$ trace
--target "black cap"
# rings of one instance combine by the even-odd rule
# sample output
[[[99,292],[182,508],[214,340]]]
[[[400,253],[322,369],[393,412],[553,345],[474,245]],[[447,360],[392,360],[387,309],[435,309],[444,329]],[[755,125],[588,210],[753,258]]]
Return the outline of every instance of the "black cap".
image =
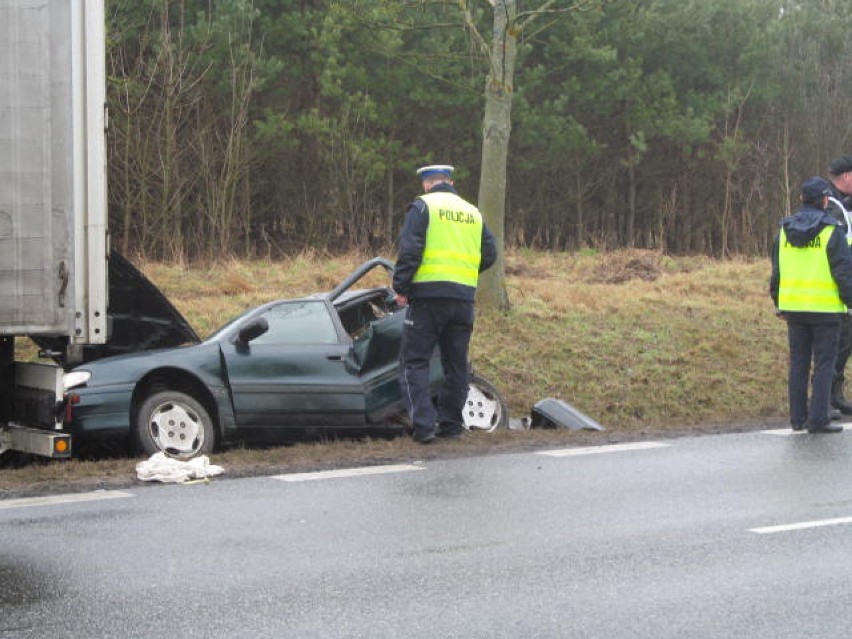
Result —
[[[829,174],[834,177],[839,176],[845,173],[852,171],[852,156],[846,155],[833,159],[829,166]]]
[[[822,200],[822,198],[831,194],[831,185],[828,181],[821,177],[814,176],[807,179],[802,183],[801,190],[801,197],[804,202],[819,204]]]

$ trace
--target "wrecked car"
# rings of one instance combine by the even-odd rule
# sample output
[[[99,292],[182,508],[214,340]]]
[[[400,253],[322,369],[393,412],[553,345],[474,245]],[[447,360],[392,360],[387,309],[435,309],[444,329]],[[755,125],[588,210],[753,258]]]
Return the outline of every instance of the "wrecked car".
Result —
[[[298,433],[371,431],[398,432],[408,427],[399,381],[398,360],[405,310],[396,306],[390,287],[354,289],[354,285],[376,267],[392,273],[393,264],[381,257],[365,262],[332,291],[267,303],[243,313],[202,341],[193,338],[188,345],[123,353],[118,349],[73,368],[64,375],[65,428],[77,438],[125,437],[133,450],[149,454],[161,451],[182,459],[209,452],[225,442],[286,441]],[[484,378],[472,373],[464,416],[466,429],[491,431],[508,426],[507,408],[497,389]],[[437,350],[432,362],[432,382],[436,395],[443,375]],[[184,336],[195,336],[184,324]],[[151,323],[137,323],[137,331]]]

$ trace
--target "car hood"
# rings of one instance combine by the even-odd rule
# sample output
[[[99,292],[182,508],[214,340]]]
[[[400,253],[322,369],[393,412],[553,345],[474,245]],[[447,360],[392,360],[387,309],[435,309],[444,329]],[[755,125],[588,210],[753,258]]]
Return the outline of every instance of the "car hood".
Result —
[[[209,386],[221,386],[220,349],[217,342],[203,342],[198,344],[184,345],[170,348],[146,350],[100,358],[77,366],[72,370],[84,370],[91,373],[91,377],[85,386],[91,389],[107,386],[119,386],[125,384],[135,384],[153,370],[171,369],[175,371],[182,371],[186,378],[193,376],[200,378]]]
[[[107,343],[102,345],[88,345],[83,348],[82,363],[114,355],[172,347],[201,341],[197,334],[186,320],[157,287],[127,259],[112,250],[109,261],[109,294],[108,315],[109,337]],[[54,359],[64,365],[65,338],[34,336],[33,340],[40,348],[56,353]]]

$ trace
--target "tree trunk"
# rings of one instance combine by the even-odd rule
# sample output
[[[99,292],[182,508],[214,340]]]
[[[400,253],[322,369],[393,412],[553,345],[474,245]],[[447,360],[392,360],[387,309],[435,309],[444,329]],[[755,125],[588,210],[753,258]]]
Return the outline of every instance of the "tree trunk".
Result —
[[[384,242],[386,246],[393,246],[395,240],[394,233],[394,211],[395,207],[394,176],[394,162],[393,147],[395,132],[393,132],[388,145],[390,156],[388,161],[387,178],[387,182],[386,186],[387,192],[386,220],[385,235]]]
[[[634,248],[635,215],[636,213],[636,192],[637,186],[636,182],[635,167],[637,160],[632,150],[628,154],[628,200],[624,223],[624,236],[623,240],[624,244],[627,248]]]
[[[575,205],[576,211],[576,241],[575,249],[584,248],[586,241],[585,216],[584,213],[584,200],[583,196],[584,192],[583,175],[578,162],[578,167],[576,171],[576,194],[575,192],[576,201]]]
[[[513,78],[517,52],[517,34],[513,27],[517,11],[516,0],[507,0],[495,4],[490,67],[485,89],[485,110],[483,128],[482,160],[478,204],[487,225],[494,235],[498,249],[498,256],[494,266],[482,275],[477,299],[487,308],[507,309],[509,304],[505,286],[505,274],[503,257],[506,183],[508,149],[511,126],[511,105],[513,94]]]

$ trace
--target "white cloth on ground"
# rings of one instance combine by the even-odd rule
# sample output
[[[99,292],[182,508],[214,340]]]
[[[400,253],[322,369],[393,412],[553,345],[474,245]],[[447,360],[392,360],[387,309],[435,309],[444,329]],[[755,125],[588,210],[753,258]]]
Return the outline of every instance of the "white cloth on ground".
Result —
[[[153,454],[148,460],[140,462],[135,466],[138,479],[145,481],[158,481],[166,483],[182,483],[194,479],[202,479],[224,473],[224,467],[210,464],[208,457],[203,455],[187,460],[181,460],[169,457],[161,452]]]

